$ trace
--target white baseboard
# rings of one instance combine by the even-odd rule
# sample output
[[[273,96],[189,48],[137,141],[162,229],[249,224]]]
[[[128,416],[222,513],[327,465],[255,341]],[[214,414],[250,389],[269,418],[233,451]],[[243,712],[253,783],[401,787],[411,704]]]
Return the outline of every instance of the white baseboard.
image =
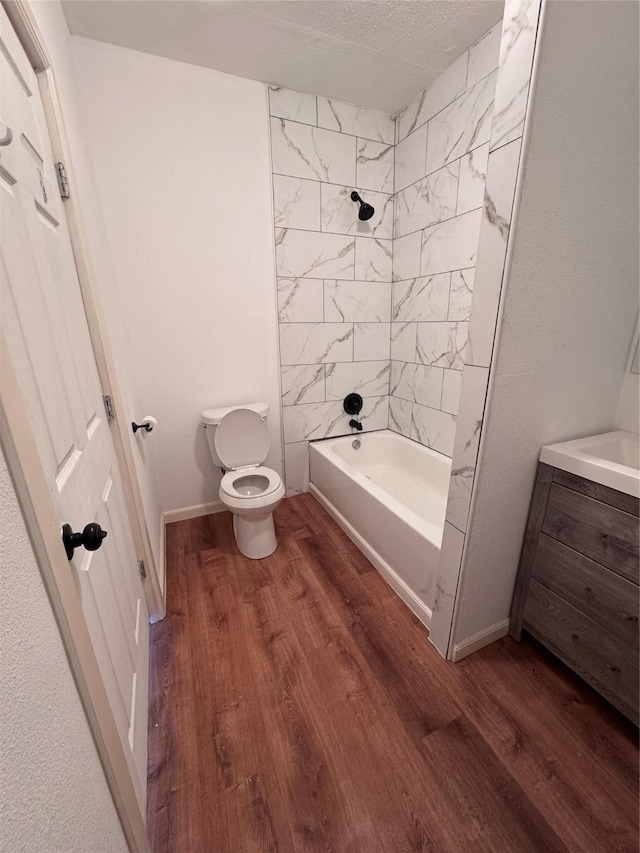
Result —
[[[186,520],[199,517],[210,514],[222,512],[227,509],[221,501],[212,502],[193,506],[162,513],[162,521],[163,525],[174,522]]]
[[[163,599],[166,603],[166,525],[169,523],[186,520],[203,516],[214,513],[218,513],[226,510],[225,505],[220,501],[216,501],[208,503],[192,506],[177,510],[161,513],[160,565],[158,566],[159,576],[161,580]],[[164,612],[151,620],[152,623],[160,619],[164,618]]]
[[[451,659],[456,662],[507,635],[509,628],[509,618],[502,621],[481,631],[461,642],[454,645],[453,653]]]
[[[334,519],[359,549],[369,560],[387,582],[425,627],[429,628],[431,623],[432,611],[427,607],[379,554],[373,549],[324,495],[311,483],[309,489],[312,494]]]

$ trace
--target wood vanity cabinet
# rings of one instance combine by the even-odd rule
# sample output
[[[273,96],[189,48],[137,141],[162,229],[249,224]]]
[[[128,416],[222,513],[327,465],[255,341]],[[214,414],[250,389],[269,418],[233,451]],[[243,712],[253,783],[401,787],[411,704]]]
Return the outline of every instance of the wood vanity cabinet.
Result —
[[[540,462],[521,555],[511,612],[510,635],[519,640],[523,630],[530,633],[628,717],[638,723],[639,500],[631,496]]]

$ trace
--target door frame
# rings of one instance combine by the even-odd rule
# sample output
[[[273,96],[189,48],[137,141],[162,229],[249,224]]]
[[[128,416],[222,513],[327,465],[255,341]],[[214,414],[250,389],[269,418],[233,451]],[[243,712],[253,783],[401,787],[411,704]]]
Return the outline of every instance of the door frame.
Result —
[[[54,159],[64,162],[71,188],[70,197],[63,201],[92,347],[96,362],[102,393],[111,397],[115,418],[110,428],[136,550],[138,557],[144,559],[146,571],[143,587],[151,623],[165,617],[165,599],[158,566],[155,561],[130,439],[130,420],[127,416],[107,332],[107,326],[92,267],[89,239],[74,192],[77,185],[55,82],[55,75],[46,47],[29,6],[29,0],[0,0],[3,7],[36,74]]]
[[[151,853],[146,833],[146,819],[139,806],[132,777],[84,616],[81,599],[61,541],[60,528],[23,396],[4,335],[0,329],[0,432],[3,452],[52,610],[58,626],[72,673],[129,849],[141,853]],[[164,614],[164,604],[144,515],[140,490],[126,427],[127,423],[112,356],[105,333],[106,325],[92,276],[85,232],[78,209],[72,198],[63,202],[93,349],[103,392],[111,395],[116,414],[115,429],[111,430],[137,553],[143,555],[148,568],[147,581],[143,583],[150,613],[160,619]],[[72,181],[73,172],[51,65],[27,0],[1,0],[2,5],[37,76],[54,158],[64,162]]]

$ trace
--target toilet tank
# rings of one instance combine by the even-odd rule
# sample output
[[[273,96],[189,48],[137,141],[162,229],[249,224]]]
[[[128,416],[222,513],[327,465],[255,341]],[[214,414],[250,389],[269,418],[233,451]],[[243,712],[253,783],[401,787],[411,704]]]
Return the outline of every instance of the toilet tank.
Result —
[[[215,431],[223,418],[229,413],[238,409],[248,409],[254,411],[264,419],[266,419],[269,413],[269,407],[267,403],[263,402],[256,402],[218,408],[214,408],[203,411],[201,415],[201,421],[205,431],[209,448],[213,462],[218,467],[223,468],[224,466],[219,458],[216,450],[214,441]]]

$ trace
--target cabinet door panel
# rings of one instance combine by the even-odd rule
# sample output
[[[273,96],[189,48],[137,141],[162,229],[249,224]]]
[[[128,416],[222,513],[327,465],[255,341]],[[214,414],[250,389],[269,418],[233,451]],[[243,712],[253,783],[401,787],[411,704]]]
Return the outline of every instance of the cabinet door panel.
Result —
[[[532,580],[525,610],[524,628],[541,642],[634,722],[638,723],[638,654],[632,648],[559,597],[536,580]]]
[[[633,648],[638,648],[638,619],[639,615],[638,586],[547,535],[542,533],[540,537],[534,563],[533,577],[553,592],[625,642]]]
[[[640,501],[635,497],[564,471],[554,468],[554,482],[602,502],[622,510],[637,517],[640,515]]]
[[[543,528],[543,532],[637,584],[639,571],[639,555],[638,540],[640,531],[638,517],[554,483],[551,487]]]

